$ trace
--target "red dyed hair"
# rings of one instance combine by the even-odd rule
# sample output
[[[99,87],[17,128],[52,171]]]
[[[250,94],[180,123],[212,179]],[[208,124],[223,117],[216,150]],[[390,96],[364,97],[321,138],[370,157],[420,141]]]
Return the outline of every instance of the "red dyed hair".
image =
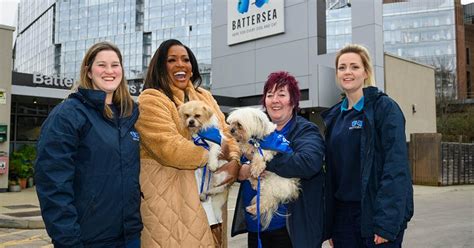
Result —
[[[293,113],[297,112],[299,108],[299,102],[301,93],[298,85],[298,81],[292,75],[287,72],[283,71],[279,71],[269,74],[266,82],[264,86],[262,100],[261,98],[261,103],[266,110],[265,99],[268,92],[274,90],[272,89],[278,90],[287,86],[288,91],[290,96],[290,102],[293,107]]]

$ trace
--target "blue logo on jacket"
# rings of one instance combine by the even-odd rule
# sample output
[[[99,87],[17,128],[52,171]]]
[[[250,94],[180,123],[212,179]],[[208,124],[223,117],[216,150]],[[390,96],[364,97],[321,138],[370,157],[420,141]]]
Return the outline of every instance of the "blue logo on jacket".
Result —
[[[139,141],[140,138],[138,132],[132,131],[130,131],[130,135],[131,135],[133,140],[135,141]]]
[[[363,125],[363,121],[361,120],[355,120],[351,122],[351,127],[349,127],[350,130],[355,129],[362,129]]]
[[[237,9],[239,13],[243,14],[247,12],[248,12],[249,4],[250,4],[249,1],[251,0],[239,0],[237,4]],[[269,2],[269,0],[255,0],[255,2],[251,4],[255,4],[258,8],[260,8],[265,4]]]

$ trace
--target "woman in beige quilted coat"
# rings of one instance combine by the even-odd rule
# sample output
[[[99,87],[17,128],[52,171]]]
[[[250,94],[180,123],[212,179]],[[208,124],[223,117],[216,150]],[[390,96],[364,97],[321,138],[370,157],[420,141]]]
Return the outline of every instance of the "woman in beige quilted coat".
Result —
[[[208,152],[203,147],[197,146],[191,141],[189,132],[181,126],[177,108],[185,102],[191,100],[201,100],[214,110],[219,120],[220,127],[226,137],[230,137],[224,116],[210,92],[199,87],[201,79],[196,59],[192,51],[177,40],[167,40],[161,44],[151,60],[145,81],[145,89],[138,98],[140,114],[136,127],[140,135],[141,143],[141,166],[140,179],[142,194],[141,213],[144,226],[142,233],[142,247],[226,247],[226,216],[223,216],[224,222],[210,226],[205,212],[200,201],[195,175],[195,170],[204,165],[207,161]],[[224,156],[229,162],[219,169],[228,171],[229,175],[226,181],[232,183],[237,178],[239,167],[239,152],[235,141],[231,140],[225,150]],[[225,209],[222,215],[227,215]]]

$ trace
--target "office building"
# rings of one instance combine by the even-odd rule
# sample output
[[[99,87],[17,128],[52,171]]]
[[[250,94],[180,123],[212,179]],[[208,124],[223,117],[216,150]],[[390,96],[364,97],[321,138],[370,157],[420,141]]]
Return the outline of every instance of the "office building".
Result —
[[[115,43],[122,51],[125,73],[132,95],[137,96],[143,87],[142,81],[151,58],[162,41],[172,38],[178,39],[191,48],[197,57],[202,74],[204,87],[210,88],[211,50],[211,0],[164,0],[160,1],[148,0],[21,0],[19,5],[17,35],[14,50],[14,59],[12,89],[11,126],[10,139],[12,145],[10,151],[26,143],[35,143],[38,137],[41,125],[53,107],[69,94],[71,86],[79,77],[80,64],[87,49],[96,42],[106,40]]]
[[[468,99],[474,99],[474,3],[470,3],[472,4],[463,5],[464,15],[464,30],[465,36],[466,58],[466,93]]]
[[[259,106],[264,84],[270,73],[282,70],[290,72],[298,80],[301,93],[299,114],[324,127],[319,117],[320,112],[341,100],[341,92],[335,84],[335,53],[327,51],[326,40],[326,12],[327,7],[325,1],[270,1],[260,6],[252,5],[242,7],[239,0],[220,1],[213,0],[212,39],[213,91],[215,95],[238,98],[230,104],[234,106]],[[433,67],[385,53],[383,47],[382,1],[376,0],[364,0],[351,3],[350,29],[352,42],[366,45],[372,57],[377,86],[393,97],[399,104],[407,121],[406,134],[421,132],[436,132],[435,92]],[[335,4],[333,8],[338,8]]]
[[[383,15],[384,51],[394,55],[416,61],[424,64],[436,66],[436,90],[438,99],[442,98],[455,99],[464,99],[469,96],[466,84],[466,73],[463,19],[464,16],[460,0],[383,0]],[[333,52],[341,48],[344,44],[352,42],[352,29],[350,28],[352,17],[351,1],[345,0],[329,0],[327,4],[327,52]],[[353,5],[358,1],[352,1]]]
[[[133,80],[141,81],[143,77],[151,57],[162,41],[171,38],[179,39],[195,52],[204,76],[203,86],[209,87],[210,82],[211,44],[211,0],[183,0],[179,1],[169,0],[158,1],[148,0],[38,0],[22,0],[19,5],[18,36],[16,40],[14,71],[28,73],[38,72],[47,75],[67,78],[78,79],[80,64],[87,49],[96,42],[106,40],[115,43],[121,50],[124,60],[125,76],[134,84]]]

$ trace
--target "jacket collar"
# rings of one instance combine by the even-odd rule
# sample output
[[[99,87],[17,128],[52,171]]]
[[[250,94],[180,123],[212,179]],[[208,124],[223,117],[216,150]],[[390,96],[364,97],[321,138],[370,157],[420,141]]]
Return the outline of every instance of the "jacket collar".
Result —
[[[331,126],[332,122],[333,121],[335,116],[339,114],[341,110],[342,101],[339,102],[330,108],[322,112],[321,115],[322,118],[326,127],[326,128]]]
[[[106,97],[106,93],[100,90],[78,88],[78,91],[73,93],[68,96],[76,98],[85,104],[86,104],[102,112],[104,111],[105,101]]]
[[[363,88],[364,106],[364,111],[367,112],[367,111],[371,112],[373,111],[369,108],[365,108],[365,106],[372,106],[373,102],[374,102],[381,96],[386,94],[382,92],[378,89],[379,88],[372,86],[367,87]],[[335,116],[340,113],[342,102],[344,101],[340,101],[340,102],[336,104],[330,108],[322,112],[321,115],[324,121],[324,124],[328,127],[332,124],[332,120],[333,122]]]
[[[98,112],[102,114],[104,110],[105,104],[106,95],[104,91],[98,90],[78,88],[78,91],[70,94],[68,98],[76,98],[84,104],[92,108],[97,110]],[[131,116],[121,119],[120,125],[128,127],[133,126],[137,119],[139,114],[138,107],[136,104],[134,104]],[[121,129],[121,136],[123,137],[128,131],[128,129]],[[106,119],[110,122],[111,120]]]
[[[365,115],[367,117],[370,126],[373,126],[374,124],[375,104],[378,99],[386,94],[381,91],[376,87],[370,86],[372,87],[367,87],[363,89],[365,99],[367,108],[364,109]]]
[[[174,101],[178,106],[184,103],[185,101],[185,93],[187,96],[189,101],[190,100],[196,100],[195,91],[194,86],[191,81],[188,81],[188,83],[185,89],[181,89],[177,87],[172,84],[170,86],[171,91],[173,95]]]
[[[354,109],[359,112],[364,108],[364,97],[363,95],[355,105],[353,105],[353,109]],[[348,108],[348,106],[349,102],[347,96],[343,101],[341,105],[340,110],[342,112],[350,110]]]
[[[381,92],[377,87],[373,86],[368,86],[370,87],[363,88],[363,90],[364,100],[367,102],[372,102],[376,100],[376,99],[382,95],[385,95],[385,93]]]

